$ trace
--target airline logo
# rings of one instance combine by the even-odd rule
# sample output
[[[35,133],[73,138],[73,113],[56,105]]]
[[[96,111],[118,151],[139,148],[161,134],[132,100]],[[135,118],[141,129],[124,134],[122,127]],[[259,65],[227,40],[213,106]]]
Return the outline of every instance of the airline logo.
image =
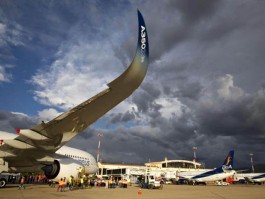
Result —
[[[89,166],[90,165],[90,161],[88,160],[84,160],[80,159],[79,161],[85,166]]]
[[[143,26],[141,26],[141,63],[143,63],[145,59],[145,55],[146,41],[146,28]]]
[[[230,165],[223,165],[222,168],[224,170],[232,170],[232,166]]]
[[[225,163],[222,167],[223,170],[231,170],[232,169],[231,160],[232,162],[232,157],[229,155],[226,159]]]

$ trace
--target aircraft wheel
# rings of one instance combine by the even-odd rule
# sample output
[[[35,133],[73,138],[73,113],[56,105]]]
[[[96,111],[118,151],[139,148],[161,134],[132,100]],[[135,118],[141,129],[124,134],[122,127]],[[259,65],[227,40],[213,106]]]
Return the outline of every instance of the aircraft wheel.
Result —
[[[6,181],[5,179],[0,179],[0,188],[4,188],[5,187],[7,182]]]

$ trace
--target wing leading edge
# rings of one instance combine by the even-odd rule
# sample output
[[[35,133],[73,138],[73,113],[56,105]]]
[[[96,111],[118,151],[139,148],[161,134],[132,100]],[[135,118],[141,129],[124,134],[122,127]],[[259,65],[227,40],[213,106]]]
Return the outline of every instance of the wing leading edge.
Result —
[[[129,67],[117,78],[108,84],[108,88],[77,106],[46,123],[42,123],[28,130],[34,132],[30,134],[26,131],[21,131],[23,133],[14,139],[33,147],[29,147],[25,150],[32,150],[37,148],[43,157],[46,151],[56,151],[63,145],[80,132],[82,131],[118,104],[128,97],[139,87],[145,76],[147,71],[149,60],[149,48],[147,32],[144,20],[140,12],[138,10],[138,21],[139,25],[138,34],[138,42],[135,56]],[[7,141],[5,145],[0,147],[0,151],[5,148],[5,151],[13,154],[17,154],[18,150],[21,150],[10,144],[10,146]],[[32,152],[32,155],[36,157],[38,155]],[[42,135],[44,139],[41,140]],[[41,136],[37,136],[39,133]]]

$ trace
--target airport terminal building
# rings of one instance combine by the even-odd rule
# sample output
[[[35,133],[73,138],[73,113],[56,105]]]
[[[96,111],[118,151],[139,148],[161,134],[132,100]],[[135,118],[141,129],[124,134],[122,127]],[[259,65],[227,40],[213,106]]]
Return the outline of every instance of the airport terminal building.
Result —
[[[177,175],[179,172],[190,171],[204,171],[207,169],[203,168],[202,164],[197,162],[186,160],[168,160],[166,157],[164,161],[156,162],[150,162],[146,163],[143,165],[121,164],[117,164],[100,162],[98,163],[99,169],[99,171],[97,176],[100,178],[107,178],[111,176],[118,180],[123,179],[130,179],[132,183],[133,182],[136,182],[138,177],[140,176],[147,175],[154,175],[152,176],[168,179],[175,179]]]

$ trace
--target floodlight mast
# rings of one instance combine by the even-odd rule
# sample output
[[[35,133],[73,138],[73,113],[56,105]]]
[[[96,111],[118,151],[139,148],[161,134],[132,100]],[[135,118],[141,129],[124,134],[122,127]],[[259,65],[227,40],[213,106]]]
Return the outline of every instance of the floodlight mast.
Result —
[[[193,159],[195,170],[196,168],[196,153],[197,147],[194,147],[192,148],[194,157]]]
[[[251,162],[252,172],[253,174],[254,172],[253,158],[254,154],[253,153],[249,153]]]
[[[97,134],[98,138],[98,144],[97,157],[97,164],[99,161],[100,149],[100,145],[101,137],[103,137],[103,134],[101,133],[99,133]]]

